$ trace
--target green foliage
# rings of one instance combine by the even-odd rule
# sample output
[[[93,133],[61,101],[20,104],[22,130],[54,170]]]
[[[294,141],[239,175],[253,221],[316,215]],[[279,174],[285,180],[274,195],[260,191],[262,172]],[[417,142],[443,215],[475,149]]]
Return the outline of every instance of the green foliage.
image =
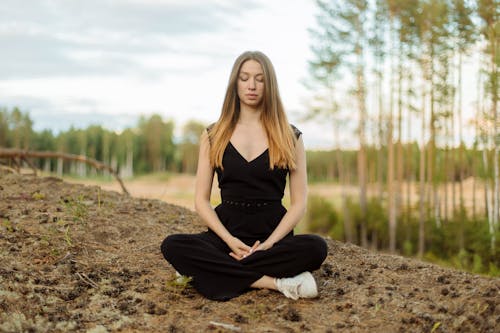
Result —
[[[408,256],[410,256],[414,254],[414,249],[413,244],[411,241],[405,240],[403,243],[403,255]]]
[[[324,198],[319,196],[310,196],[308,199],[307,218],[306,218],[308,229],[314,232],[322,234],[328,234],[338,225],[339,219],[338,215],[332,204]]]
[[[182,132],[182,136],[180,141],[177,147],[177,158],[175,159],[179,162],[177,169],[182,170],[187,173],[194,174],[196,173],[197,164],[199,148],[199,138],[206,126],[202,123],[195,121],[190,121],[183,127]]]
[[[500,276],[500,231],[496,234],[497,243],[495,244],[496,252],[492,253],[487,220],[473,220],[467,219],[466,215],[457,212],[455,219],[439,225],[432,219],[425,222],[426,238],[426,247],[427,251],[424,256],[425,260],[475,273]],[[350,198],[346,199],[345,206],[339,212],[331,202],[318,196],[310,196],[306,217],[308,231],[330,236],[334,239],[344,241],[346,237],[344,227],[345,219],[349,218],[353,225],[354,241],[359,244],[359,228],[361,221],[361,216],[359,204]],[[370,199],[367,206],[367,223],[368,241],[378,249],[385,249],[389,248],[388,229],[388,219],[387,212],[380,200]],[[406,256],[412,256],[416,255],[418,240],[418,221],[413,217],[407,218],[403,215],[399,221],[406,220],[405,224],[399,224],[397,232],[397,248]],[[465,219],[462,224],[464,228],[464,238],[465,249],[460,249],[459,236],[461,222],[460,218]],[[412,214],[410,210],[403,214]]]
[[[491,262],[490,262],[488,266],[488,275],[490,275],[496,277],[500,277],[500,264],[497,264],[497,265]]]
[[[367,221],[368,235],[373,234],[375,231],[377,234],[378,246],[385,247],[389,244],[388,233],[388,220],[387,211],[382,205],[382,201],[375,198],[371,198],[368,202],[367,209]],[[373,238],[372,242],[376,240]]]

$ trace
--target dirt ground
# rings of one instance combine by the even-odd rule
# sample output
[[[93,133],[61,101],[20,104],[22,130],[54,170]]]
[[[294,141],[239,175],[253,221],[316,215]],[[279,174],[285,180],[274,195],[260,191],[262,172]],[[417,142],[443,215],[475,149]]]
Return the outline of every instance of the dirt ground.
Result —
[[[500,280],[444,268],[407,258],[370,252],[356,246],[327,239],[330,253],[322,267],[313,273],[318,283],[320,295],[318,299],[293,301],[276,292],[254,290],[227,302],[214,302],[203,298],[189,285],[176,283],[173,269],[162,257],[159,248],[164,236],[175,233],[204,231],[199,219],[191,210],[154,199],[128,197],[99,187],[70,184],[53,177],[39,177],[5,174],[0,177],[0,332],[206,332],[500,332]]]

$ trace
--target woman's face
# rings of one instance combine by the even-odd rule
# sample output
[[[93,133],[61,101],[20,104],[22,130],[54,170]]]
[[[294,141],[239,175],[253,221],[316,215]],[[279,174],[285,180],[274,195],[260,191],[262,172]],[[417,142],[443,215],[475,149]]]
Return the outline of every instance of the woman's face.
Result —
[[[261,64],[254,60],[248,60],[241,65],[237,83],[237,90],[240,101],[240,103],[251,107],[259,107],[263,101],[264,93],[264,75]]]

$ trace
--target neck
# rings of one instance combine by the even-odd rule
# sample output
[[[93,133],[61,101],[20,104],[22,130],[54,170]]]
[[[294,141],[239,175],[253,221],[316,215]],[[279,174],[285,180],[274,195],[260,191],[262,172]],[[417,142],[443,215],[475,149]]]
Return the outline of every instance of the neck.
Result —
[[[241,107],[238,122],[243,124],[256,123],[260,122],[261,112],[262,114],[262,109],[260,108],[255,108],[249,107],[245,105],[241,105]]]

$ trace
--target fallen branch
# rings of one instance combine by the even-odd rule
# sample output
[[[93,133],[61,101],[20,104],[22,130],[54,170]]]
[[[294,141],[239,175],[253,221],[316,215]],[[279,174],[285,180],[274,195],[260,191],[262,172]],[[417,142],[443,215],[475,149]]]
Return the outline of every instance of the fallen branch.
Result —
[[[81,274],[77,272],[76,275],[84,282],[88,284],[93,287],[98,288],[99,286],[87,276],[83,273]]]
[[[0,171],[4,171],[9,173],[15,173],[17,172],[16,169],[13,168],[6,165],[0,165]]]
[[[138,249],[138,251],[141,251],[147,248],[152,247],[157,247],[157,244],[150,244],[145,246],[144,246]]]
[[[67,252],[64,256],[58,259],[57,258],[53,264],[55,265],[64,261],[68,258],[71,258],[72,256],[73,255],[69,252]]]
[[[238,333],[242,329],[234,325],[230,324],[221,323],[212,321],[209,322],[209,323],[214,326],[218,326],[232,331],[237,331]]]
[[[101,162],[83,155],[66,154],[64,153],[48,151],[33,151],[14,149],[0,148],[0,158],[9,158],[13,163],[18,173],[20,172],[20,163],[16,159],[16,158],[27,163],[32,169],[35,175],[37,174],[36,167],[26,159],[29,158],[54,158],[75,161],[85,163],[92,166],[96,169],[109,171],[119,183],[124,193],[128,195],[129,194],[117,172],[109,166]]]

